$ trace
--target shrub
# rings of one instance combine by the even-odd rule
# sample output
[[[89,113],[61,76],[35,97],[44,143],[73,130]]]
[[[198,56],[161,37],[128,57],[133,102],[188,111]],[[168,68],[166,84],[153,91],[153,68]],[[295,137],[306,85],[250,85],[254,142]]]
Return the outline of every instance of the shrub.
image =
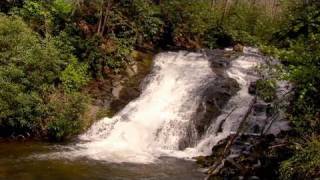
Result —
[[[69,65],[67,60],[73,56],[70,53],[71,49],[64,49],[64,51],[59,50],[56,45],[61,44],[58,39],[54,38],[41,39],[20,19],[13,16],[9,17],[0,15],[0,114],[0,135],[4,136],[8,136],[12,134],[23,134],[30,133],[33,135],[38,135],[43,134],[43,128],[47,126],[47,119],[50,119],[49,134],[58,139],[65,137],[76,132],[75,130],[80,126],[77,120],[84,111],[85,98],[73,92],[77,90],[87,82],[86,72],[87,68],[85,65],[78,63],[74,57]],[[54,101],[50,98],[60,84],[61,79],[65,88],[71,94],[66,94],[61,98],[61,102]]]
[[[48,114],[49,114],[47,130],[49,138],[56,141],[61,141],[65,139],[82,131],[86,123],[82,116],[86,111],[89,100],[90,99],[83,94],[79,93],[64,94],[62,93],[56,93],[51,95],[49,104],[48,105],[49,110]]]
[[[295,155],[288,160],[283,162],[281,165],[281,170],[280,168],[281,175],[281,179],[287,180],[292,179],[312,179],[316,178],[320,176],[320,142],[318,138],[315,138],[308,142],[306,146],[302,148],[298,148],[295,153]]]
[[[19,18],[13,17],[8,17],[0,15],[0,81],[1,88],[0,93],[0,109],[1,115],[0,120],[2,129],[11,133],[15,131],[21,133],[28,131],[33,131],[38,128],[36,123],[41,117],[43,110],[42,106],[43,104],[42,94],[46,88],[51,88],[54,83],[58,81],[58,75],[63,67],[63,61],[60,57],[60,53],[50,41],[43,41],[42,43],[35,33],[24,23]]]
[[[210,6],[208,6],[208,1],[204,0],[182,0],[180,1],[176,0],[172,1],[167,0],[163,2],[162,9],[162,13],[166,21],[166,24],[171,28],[167,28],[170,32],[174,42],[176,46],[184,47],[189,48],[199,48],[202,43],[202,39],[206,31],[208,31],[211,27],[215,25],[216,20],[214,14],[215,12],[210,9]]]
[[[88,66],[87,64],[79,63],[75,57],[74,56],[71,60],[70,64],[68,65],[64,71],[62,71],[61,76],[62,83],[64,87],[65,91],[70,92],[77,91],[81,90],[79,89],[84,86],[89,81],[88,72]]]
[[[256,84],[257,95],[261,97],[264,101],[269,102],[273,101],[276,97],[276,82],[275,80],[267,79],[261,79],[257,81]]]
[[[129,13],[129,17],[132,17],[136,27],[139,33],[138,34],[138,43],[140,44],[145,41],[148,41],[155,42],[159,40],[161,31],[164,24],[163,20],[161,18],[160,7],[153,4],[152,1],[146,0],[134,0],[129,6],[130,10]]]
[[[277,30],[281,15],[278,15],[277,19],[273,17],[265,11],[264,7],[260,5],[254,5],[245,1],[241,1],[231,6],[229,11],[221,23],[223,28],[226,32],[232,36],[234,41],[241,42],[246,44],[253,45],[260,43],[262,41],[267,41],[271,38],[273,33]]]
[[[54,11],[56,11],[57,14],[61,14],[65,16],[70,15],[72,11],[73,11],[75,7],[74,6],[74,2],[73,4],[72,0],[54,0],[52,3],[52,7]]]

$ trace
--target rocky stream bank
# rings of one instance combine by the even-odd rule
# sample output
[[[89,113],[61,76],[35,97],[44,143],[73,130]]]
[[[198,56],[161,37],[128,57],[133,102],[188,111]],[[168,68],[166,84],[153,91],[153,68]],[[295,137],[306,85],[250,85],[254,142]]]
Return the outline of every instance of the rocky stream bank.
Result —
[[[268,57],[257,54],[265,60],[258,71],[259,79],[252,81],[248,87],[247,91],[253,98],[247,111],[243,114],[238,128],[228,136],[217,143],[212,149],[212,154],[208,156],[200,156],[195,158],[197,162],[201,167],[206,169],[207,175],[206,180],[231,179],[240,179],[259,180],[263,179],[268,180],[279,176],[276,170],[280,163],[292,152],[288,151],[286,147],[288,144],[287,136],[290,132],[290,127],[288,122],[285,118],[285,111],[289,104],[291,95],[291,86],[286,82],[275,82],[275,87],[272,89],[260,86],[273,72],[271,64],[277,63],[276,61]],[[273,98],[265,98],[266,94],[270,97],[270,93]],[[233,113],[232,110],[225,120]]]

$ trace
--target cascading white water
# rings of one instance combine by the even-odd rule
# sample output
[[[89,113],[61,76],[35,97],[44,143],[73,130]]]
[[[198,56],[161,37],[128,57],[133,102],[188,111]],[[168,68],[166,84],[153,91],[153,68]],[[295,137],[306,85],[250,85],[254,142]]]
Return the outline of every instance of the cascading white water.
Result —
[[[70,157],[85,157],[112,162],[124,162],[145,163],[152,162],[161,156],[170,156],[189,157],[202,154],[210,154],[212,146],[220,139],[228,135],[237,127],[237,123],[248,107],[251,97],[247,92],[249,81],[257,77],[248,73],[251,68],[257,65],[259,58],[253,56],[249,57],[250,53],[233,61],[231,67],[227,70],[227,74],[231,77],[237,80],[240,85],[241,89],[238,94],[231,99],[226,108],[224,113],[213,122],[202,139],[197,141],[199,145],[182,150],[179,150],[179,141],[187,136],[187,128],[190,123],[192,115],[195,113],[200,102],[200,93],[208,83],[213,81],[217,75],[211,70],[208,58],[200,53],[190,53],[182,51],[177,53],[172,52],[158,54],[154,60],[154,65],[152,73],[147,77],[144,83],[143,90],[139,98],[131,102],[120,112],[112,118],[105,118],[94,124],[89,131],[79,138],[86,141],[76,145],[76,149],[63,155]],[[228,111],[237,106],[235,111],[228,120],[224,124],[222,133],[217,135],[213,132],[217,123],[224,118]]]
[[[201,54],[184,52],[172,53],[160,53],[155,59],[152,73],[147,78],[143,88],[143,91],[139,98],[129,103],[122,111],[112,118],[106,118],[94,124],[88,132],[81,136],[81,139],[90,141],[90,142],[78,145],[85,149],[80,154],[96,159],[102,159],[110,161],[121,162],[125,161],[134,162],[149,162],[166,151],[174,150],[178,150],[179,140],[186,136],[186,127],[188,126],[192,113],[194,113],[198,105],[198,99],[197,94],[207,82],[215,78],[215,74],[210,67],[208,60]]]
[[[232,133],[236,132],[239,126],[241,120],[248,110],[251,103],[254,97],[248,93],[248,90],[250,83],[256,81],[259,77],[257,73],[254,68],[258,67],[263,61],[263,56],[259,55],[258,50],[254,48],[250,48],[246,47],[244,50],[244,56],[241,56],[232,62],[230,67],[227,71],[228,76],[236,80],[240,86],[239,92],[233,97],[229,101],[224,109],[224,112],[220,116],[216,118],[215,122],[211,124],[207,131],[205,135],[195,148],[197,153],[202,153],[202,155],[207,155],[212,153],[211,150],[213,146],[221,140],[227,137]],[[227,122],[223,123],[222,132],[217,134],[217,127],[224,119]]]

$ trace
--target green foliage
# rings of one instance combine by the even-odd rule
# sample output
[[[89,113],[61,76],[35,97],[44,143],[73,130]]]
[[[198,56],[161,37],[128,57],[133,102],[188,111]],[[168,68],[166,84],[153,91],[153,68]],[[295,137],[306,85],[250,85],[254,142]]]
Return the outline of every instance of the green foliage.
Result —
[[[230,34],[220,27],[214,27],[216,28],[212,28],[207,31],[206,31],[203,44],[210,49],[213,49],[222,47],[226,47],[231,46],[234,41],[234,37]]]
[[[276,31],[279,26],[279,20],[274,18],[265,12],[264,6],[255,6],[245,1],[241,1],[236,4],[230,7],[230,11],[227,14],[222,20],[222,25],[225,31],[233,37],[234,41],[236,41],[252,45],[260,42],[261,41],[265,41],[271,39],[272,33]]]
[[[60,53],[53,45],[50,41],[41,42],[36,35],[21,20],[14,17],[6,17],[0,14],[0,80],[1,88],[0,92],[1,112],[0,122],[3,127],[18,129],[16,131],[30,131],[36,129],[35,124],[43,110],[41,104],[43,103],[42,98],[42,93],[46,88],[50,88],[51,85],[59,79],[57,75],[62,68],[64,63],[60,57]]]
[[[304,137],[315,137],[310,141],[305,143],[303,148],[292,147],[296,149],[293,156],[288,160],[283,162],[280,170],[282,179],[312,179],[319,177],[320,161],[320,145],[319,141],[320,127],[320,120],[319,116],[320,110],[320,102],[319,98],[320,94],[320,36],[320,4],[318,1],[298,2],[290,4],[286,13],[286,20],[280,29],[273,36],[274,46],[263,46],[263,52],[272,55],[281,60],[285,66],[281,73],[281,78],[288,80],[293,83],[295,92],[288,116],[292,123],[295,131],[298,135],[300,140]]]
[[[71,62],[61,74],[61,78],[65,91],[69,92],[81,90],[79,89],[84,86],[89,81],[88,72],[88,65],[86,64],[80,64],[74,56],[71,60]]]
[[[162,30],[162,28],[164,24],[163,20],[160,18],[161,14],[160,11],[160,7],[153,4],[151,1],[147,0],[135,0],[131,3],[130,8],[131,9],[130,13],[135,23],[135,25],[139,32],[140,38],[139,36],[139,41],[145,40],[150,41],[155,41],[159,40],[159,36]],[[140,43],[142,42],[137,42]]]
[[[173,45],[190,48],[198,48],[204,45],[210,48],[223,47],[232,45],[233,42],[239,42],[252,45],[260,43],[262,41],[267,41],[271,39],[272,35],[277,29],[281,22],[281,13],[276,17],[274,17],[266,11],[264,6],[260,5],[254,5],[246,1],[241,1],[233,2],[226,8],[224,3],[218,3],[214,6],[210,7],[212,1],[206,0],[195,1],[179,0],[175,0],[171,1],[167,0],[162,2],[162,16],[164,17],[166,24],[166,31],[172,31],[171,34],[174,44]]]
[[[189,33],[193,33],[202,34],[211,26],[214,19],[213,13],[208,5],[208,1],[203,0],[197,1],[191,1],[183,0],[179,1],[165,1],[163,7],[163,14],[165,14],[169,21],[173,24],[175,32],[178,35],[184,32]]]
[[[76,134],[82,131],[85,125],[85,121],[82,116],[85,112],[87,108],[88,101],[89,99],[84,95],[80,93],[63,94],[57,93],[52,95],[51,96],[50,101],[48,105],[49,111],[49,122],[47,128],[49,138],[56,141],[61,141],[68,137]]]
[[[52,4],[54,10],[59,14],[66,15],[70,15],[72,11],[73,11],[75,7],[74,6],[74,2],[73,4],[72,0],[54,0]]]
[[[50,35],[50,33],[59,33],[63,29],[67,22],[69,22],[71,13],[73,12],[75,8],[72,0],[54,0],[47,2],[42,1],[38,0],[26,0],[21,8],[15,8],[12,12],[13,14],[21,16],[33,29],[43,35]]]
[[[283,70],[282,77],[283,79],[291,81],[295,86],[295,100],[293,106],[291,119],[294,124],[296,129],[300,132],[304,134],[306,133],[310,134],[319,132],[320,124],[319,119],[315,117],[319,111],[320,107],[320,103],[318,98],[319,94],[320,71],[319,67],[320,57],[319,39],[320,35],[312,35],[317,38],[306,39],[308,40],[301,39],[292,41],[289,48],[284,49],[268,48],[264,48],[264,52],[273,54],[276,57],[280,59],[286,66],[285,72]]]
[[[319,1],[310,0],[308,4],[301,1],[292,2],[287,5],[285,16],[281,27],[274,36],[274,40],[281,44],[280,45],[288,47],[292,43],[289,41],[296,40],[302,38],[310,38],[315,32],[319,32],[320,28],[319,27],[320,21],[319,12],[320,14],[319,5]]]
[[[33,29],[40,33],[45,34],[50,30],[50,26],[52,26],[53,17],[49,10],[44,6],[44,2],[42,2],[38,0],[26,0],[23,5],[23,8],[15,9],[13,10],[13,14],[21,16],[32,28]]]
[[[265,79],[263,80],[261,79],[256,82],[256,89],[258,96],[260,96],[264,101],[269,102],[273,101],[276,97],[276,81],[271,79]]]
[[[294,179],[313,179],[319,177],[320,175],[319,168],[320,170],[320,142],[318,138],[313,138],[310,142],[309,141],[305,147],[297,149],[295,155],[288,160],[283,162],[281,166],[280,172],[281,174],[281,179],[287,180]]]
[[[200,46],[201,42],[201,38],[205,35],[205,32],[212,28],[215,24],[216,20],[216,16],[214,16],[214,11],[211,10],[207,0],[176,0],[172,1],[167,0],[163,2],[162,9],[162,13],[166,20],[170,28],[172,35],[173,41],[177,46],[186,47],[193,47]]]
[[[41,131],[47,124],[48,114],[53,113],[55,118],[50,121],[50,128],[57,124],[69,127],[71,124],[65,124],[66,117],[70,117],[74,121],[83,111],[83,104],[81,96],[70,95],[66,100],[61,102],[59,106],[70,109],[62,112],[50,103],[47,102],[52,93],[57,90],[57,86],[61,80],[69,92],[74,91],[84,85],[87,81],[86,72],[87,74],[87,66],[78,63],[74,58],[69,66],[68,61],[72,56],[70,53],[71,49],[65,49],[61,51],[55,46],[62,43],[56,38],[52,38],[40,39],[20,18],[0,15],[0,111],[0,123],[1,135],[10,135],[13,133],[19,134],[32,133],[33,135],[43,133]],[[75,131],[68,131],[58,135],[62,137],[66,134],[71,134]],[[49,128],[51,134],[53,129]]]
[[[279,59],[280,59],[285,66],[285,71],[282,72],[282,78],[291,82],[295,85],[295,97],[290,117],[297,131],[302,134],[308,135],[320,133],[319,129],[320,125],[318,116],[320,108],[319,92],[320,90],[320,70],[319,66],[320,60],[320,15],[319,4],[315,2],[311,2],[308,4],[298,3],[290,7],[287,16],[288,21],[284,23],[282,28],[274,35],[277,47],[263,47],[263,51],[268,54],[270,54]]]

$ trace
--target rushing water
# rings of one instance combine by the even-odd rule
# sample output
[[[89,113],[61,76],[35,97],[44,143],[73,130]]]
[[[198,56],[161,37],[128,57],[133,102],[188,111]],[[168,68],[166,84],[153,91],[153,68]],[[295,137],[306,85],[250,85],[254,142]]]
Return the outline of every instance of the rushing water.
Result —
[[[261,57],[252,49],[246,47],[244,55],[232,61],[230,66],[224,73],[238,82],[240,90],[226,105],[221,115],[209,125],[205,133],[200,136],[191,134],[196,134],[196,129],[192,129],[192,118],[201,102],[201,96],[209,83],[215,81],[217,75],[211,67],[209,57],[202,53],[177,52],[161,53],[155,57],[153,69],[151,73],[142,84],[142,92],[139,98],[131,102],[122,110],[112,118],[105,118],[97,122],[84,134],[79,137],[80,141],[76,145],[56,146],[45,144],[0,144],[0,179],[30,179],[174,179],[202,179],[203,175],[194,163],[186,160],[198,155],[210,154],[212,146],[218,141],[238,129],[239,121],[246,111],[253,97],[247,91],[250,82],[258,78],[252,69],[262,61]],[[179,145],[182,139],[191,137],[196,144],[190,144],[185,148],[181,149]],[[222,131],[217,134],[217,127],[222,124]],[[226,121],[225,119],[230,111],[234,111]]]
[[[235,79],[240,86],[240,91],[230,101],[221,116],[216,119],[209,127],[206,134],[203,136],[191,135],[196,133],[196,129],[188,129],[193,122],[192,118],[201,102],[201,96],[209,83],[214,81],[217,76],[210,65],[209,57],[201,53],[191,53],[183,51],[179,52],[160,53],[154,60],[154,65],[152,73],[145,80],[142,93],[139,98],[131,102],[120,112],[112,118],[105,118],[94,124],[88,132],[79,137],[81,140],[85,141],[74,146],[67,152],[52,154],[52,157],[61,157],[75,158],[84,157],[96,160],[119,163],[123,162],[142,163],[149,163],[156,162],[159,158],[168,156],[188,158],[199,155],[210,154],[212,146],[219,140],[225,137],[237,129],[237,126],[242,116],[246,112],[253,97],[247,93],[250,81],[257,79],[257,76],[252,69],[258,65],[262,58],[250,49],[246,49],[245,55],[238,58],[231,63],[231,67],[226,72],[228,76]],[[220,120],[224,118],[231,109],[235,109],[228,121],[224,123],[222,132],[217,134],[213,132]],[[191,138],[187,136],[192,136],[194,142],[198,142],[196,146],[191,145],[183,150],[178,147],[182,139]]]

